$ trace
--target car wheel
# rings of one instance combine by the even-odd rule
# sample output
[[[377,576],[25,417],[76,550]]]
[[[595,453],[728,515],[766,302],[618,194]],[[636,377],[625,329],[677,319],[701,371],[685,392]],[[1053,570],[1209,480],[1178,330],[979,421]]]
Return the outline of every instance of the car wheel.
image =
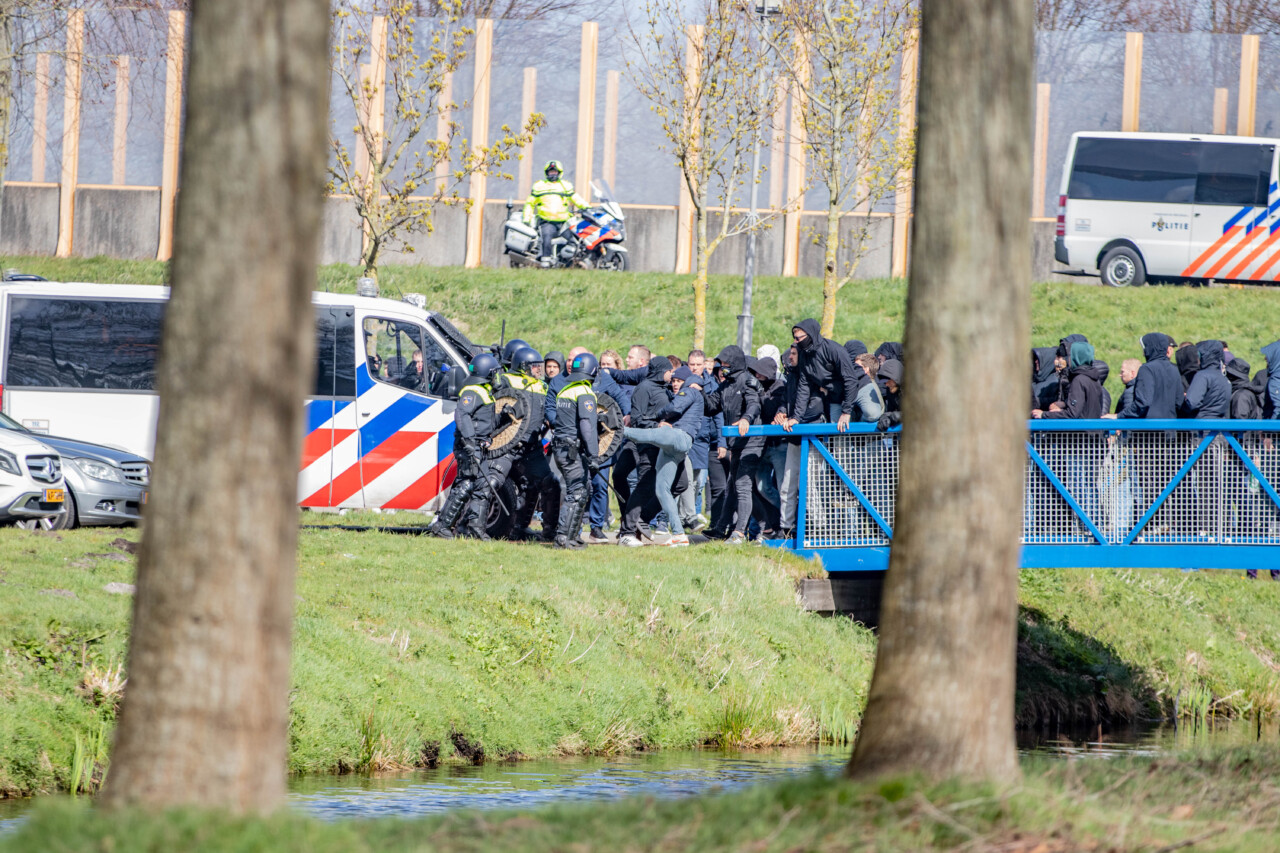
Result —
[[[53,526],[49,529],[58,530],[65,530],[72,529],[78,526],[78,508],[74,495],[70,489],[65,490],[64,514],[53,519]]]
[[[19,520],[14,523],[17,528],[28,530],[52,530],[57,529],[55,525],[58,519],[53,517],[46,517],[35,519],[25,519]]]
[[[611,247],[607,247],[603,250],[603,254],[597,263],[597,269],[616,272],[626,271],[628,267],[628,253]]]
[[[1145,266],[1141,257],[1136,250],[1126,246],[1118,246],[1108,251],[1101,260],[1099,269],[1103,283],[1113,287],[1138,286],[1144,284],[1146,280]]]

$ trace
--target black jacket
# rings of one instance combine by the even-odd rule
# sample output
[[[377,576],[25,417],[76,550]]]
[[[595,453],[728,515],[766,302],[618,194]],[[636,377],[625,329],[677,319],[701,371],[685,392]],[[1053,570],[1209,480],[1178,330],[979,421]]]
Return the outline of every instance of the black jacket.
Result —
[[[725,369],[725,378],[714,392],[705,392],[705,413],[710,414],[722,413],[726,428],[744,419],[751,425],[761,424],[760,386],[758,381],[747,369],[746,357],[739,347],[732,345],[723,349],[717,358]],[[763,448],[764,436],[734,437],[728,439],[724,444],[731,452]]]
[[[1233,419],[1261,419],[1263,415],[1262,394],[1258,392],[1265,393],[1265,371],[1258,371],[1262,381],[1260,389],[1255,378],[1251,381],[1250,372],[1251,366],[1241,358],[1235,358],[1226,366],[1226,377],[1230,383],[1231,393],[1229,408],[1229,417]]]
[[[1100,362],[1095,361],[1087,364],[1076,365],[1068,370],[1069,382],[1065,409],[1053,412],[1043,412],[1042,419],[1099,419],[1104,412],[1103,404],[1102,385],[1106,375]]]
[[[1088,342],[1087,337],[1082,334],[1070,334],[1061,339],[1057,348],[1055,354],[1069,361],[1071,345],[1076,342]],[[1069,369],[1061,372],[1057,375],[1058,387],[1055,401],[1065,403],[1068,398],[1068,392],[1071,379]]]
[[[866,346],[862,341],[855,339],[850,339],[843,345],[852,363],[856,386],[859,390],[871,381],[871,377],[867,373],[856,361],[857,357],[868,352]]]
[[[1186,416],[1201,419],[1227,418],[1230,409],[1231,387],[1222,370],[1223,347],[1221,341],[1207,341],[1197,343],[1200,369],[1196,372],[1189,385],[1183,407]]]
[[[1176,366],[1181,376],[1184,394],[1188,389],[1193,378],[1200,367],[1198,347],[1189,345],[1179,348],[1175,353]]]
[[[795,325],[808,335],[804,345],[799,346],[798,381],[794,404],[789,417],[805,422],[809,422],[796,412],[808,415],[811,398],[818,397],[823,401],[823,415],[828,404],[839,404],[842,414],[852,414],[858,387],[853,364],[846,349],[834,341],[821,336],[818,320],[806,319]]]
[[[659,415],[670,403],[671,397],[665,383],[665,374],[672,369],[670,362],[665,356],[654,356],[650,359],[646,378],[638,384],[632,394],[631,405],[631,426],[638,428],[656,428],[660,421]]]
[[[1046,410],[1059,398],[1059,384],[1055,364],[1056,347],[1041,347],[1031,349],[1032,376],[1031,383],[1031,408]]]
[[[1168,336],[1154,331],[1143,336],[1141,340],[1146,361],[1140,368],[1131,386],[1133,390],[1130,402],[1120,407],[1117,412],[1118,418],[1175,419],[1184,396],[1182,379],[1178,369],[1168,359],[1167,350],[1172,341]]]

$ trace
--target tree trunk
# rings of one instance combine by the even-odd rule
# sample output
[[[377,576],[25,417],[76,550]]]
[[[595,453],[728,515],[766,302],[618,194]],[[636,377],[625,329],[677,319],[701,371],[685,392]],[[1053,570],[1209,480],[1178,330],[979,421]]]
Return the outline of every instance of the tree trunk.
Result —
[[[156,380],[161,399],[152,496],[140,551],[128,672],[129,676],[105,798],[108,804],[185,805],[265,812],[282,804],[285,793],[290,648],[297,525],[296,488],[304,398],[313,368],[314,289],[326,151],[329,10],[324,0],[223,0],[192,4],[188,107],[169,304]]]
[[[695,276],[693,284],[694,300],[694,339],[693,348],[702,349],[705,345],[706,321],[706,304],[708,280],[708,272],[707,268],[709,259],[707,252],[708,241],[706,208],[705,204],[697,211],[695,227]]]
[[[840,277],[838,266],[838,256],[840,245],[840,225],[841,211],[839,201],[833,191],[829,198],[826,225],[823,282],[823,307],[820,328],[824,337],[833,338],[836,313],[836,299]]]
[[[1029,337],[1028,286],[1031,270],[1029,223],[1033,4],[1020,0],[923,0],[916,211],[908,293],[902,448],[895,535],[884,590],[877,660],[866,711],[848,770],[857,777],[916,771],[933,777],[954,776],[1007,781],[1018,774],[1014,737],[1014,686],[1019,544],[1026,422],[1025,365]]]

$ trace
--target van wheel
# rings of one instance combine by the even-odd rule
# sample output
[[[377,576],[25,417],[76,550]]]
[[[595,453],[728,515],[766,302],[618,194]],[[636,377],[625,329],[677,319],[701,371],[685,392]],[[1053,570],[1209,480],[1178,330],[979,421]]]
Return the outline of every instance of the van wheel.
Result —
[[[1104,255],[1100,264],[1101,279],[1106,285],[1114,287],[1139,286],[1146,282],[1146,272],[1142,258],[1135,250],[1126,246],[1119,246],[1110,250]]]

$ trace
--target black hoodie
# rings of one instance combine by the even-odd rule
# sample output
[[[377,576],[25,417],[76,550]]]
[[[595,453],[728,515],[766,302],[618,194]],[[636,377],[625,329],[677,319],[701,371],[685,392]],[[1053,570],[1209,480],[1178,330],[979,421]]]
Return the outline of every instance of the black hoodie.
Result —
[[[1226,375],[1232,391],[1229,408],[1229,416],[1233,419],[1261,419],[1263,414],[1262,397],[1256,384],[1250,377],[1251,366],[1238,356],[1226,365]],[[1262,389],[1265,393],[1265,371],[1258,371],[1263,378]]]
[[[1175,353],[1176,366],[1181,376],[1184,394],[1188,389],[1192,379],[1200,367],[1198,348],[1192,345],[1188,345],[1178,349]]]
[[[715,391],[704,393],[706,415],[722,414],[726,428],[744,419],[751,425],[757,425],[761,423],[760,383],[748,370],[746,357],[742,350],[734,344],[724,348],[716,358],[725,369],[724,379]],[[764,436],[754,436],[742,437],[734,436],[721,442],[732,452],[763,448]]]
[[[902,343],[896,342],[884,342],[877,347],[877,349],[874,354],[878,359],[882,359],[882,362],[891,359],[904,363]]]
[[[1196,345],[1200,368],[1191,380],[1183,406],[1185,415],[1198,419],[1209,419],[1226,418],[1229,412],[1231,397],[1231,386],[1222,371],[1223,347],[1221,341],[1205,340]]]
[[[818,320],[808,318],[793,326],[805,332],[807,337],[803,344],[796,344],[799,352],[797,389],[790,417],[808,423],[801,415],[809,414],[811,397],[818,397],[823,401],[823,415],[828,405],[839,404],[842,414],[852,415],[858,387],[853,364],[846,349],[834,341],[821,336]]]
[[[1031,387],[1031,409],[1048,410],[1050,405],[1058,399],[1059,392],[1055,361],[1056,347],[1041,347],[1031,349],[1032,376]]]
[[[1104,405],[1102,384],[1107,377],[1107,369],[1104,363],[1092,360],[1072,366],[1066,371],[1069,378],[1069,388],[1065,408],[1059,411],[1043,412],[1041,417],[1045,419],[1098,419],[1106,410]],[[1092,355],[1092,346],[1087,352]]]
[[[1061,339],[1055,355],[1061,357],[1069,362],[1071,345],[1076,342],[1088,343],[1087,337],[1077,333],[1068,335]],[[1068,399],[1068,391],[1071,379],[1069,369],[1065,369],[1057,375],[1058,387],[1056,401],[1066,403]]]
[[[656,428],[659,423],[658,414],[664,410],[671,400],[664,379],[666,373],[672,370],[670,361],[664,356],[654,356],[649,360],[647,377],[636,386],[631,398],[631,426],[638,428]]]
[[[1145,334],[1141,339],[1145,362],[1140,368],[1132,385],[1131,402],[1117,412],[1118,418],[1175,419],[1184,396],[1182,379],[1178,369],[1168,360],[1167,351],[1172,342],[1168,336],[1158,332]]]
[[[867,373],[856,361],[857,357],[868,352],[866,346],[861,340],[851,339],[844,343],[844,348],[848,354],[853,367],[856,385],[859,390],[871,381],[871,377]]]

